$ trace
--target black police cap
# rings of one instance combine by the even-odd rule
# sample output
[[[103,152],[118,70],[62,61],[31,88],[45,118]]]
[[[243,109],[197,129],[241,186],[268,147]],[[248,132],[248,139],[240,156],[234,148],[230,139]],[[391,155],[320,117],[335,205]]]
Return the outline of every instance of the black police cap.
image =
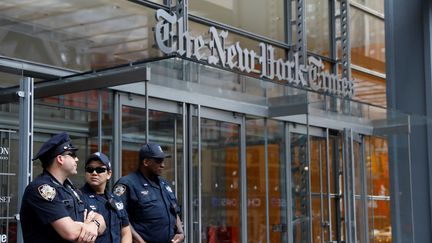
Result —
[[[163,159],[171,156],[164,153],[164,152],[159,144],[151,143],[149,143],[142,146],[139,152],[139,157],[140,161],[141,161],[146,158],[152,158]]]
[[[37,160],[38,159],[43,163],[45,163],[56,156],[61,154],[67,151],[76,151],[79,149],[72,145],[71,140],[69,136],[66,132],[63,132],[52,137],[46,142],[44,143],[37,154],[33,159],[33,160]]]
[[[96,152],[92,154],[88,157],[88,158],[85,164],[86,167],[88,163],[92,161],[99,161],[103,163],[107,168],[109,170],[111,170],[111,164],[109,158],[104,154],[100,152]]]

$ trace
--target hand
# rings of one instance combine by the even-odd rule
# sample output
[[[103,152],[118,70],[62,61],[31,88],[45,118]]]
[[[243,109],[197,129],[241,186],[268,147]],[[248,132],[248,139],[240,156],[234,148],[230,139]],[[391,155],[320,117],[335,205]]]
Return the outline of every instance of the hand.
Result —
[[[82,225],[80,236],[78,238],[77,242],[93,242],[95,241],[98,234],[98,226],[93,222],[92,221],[95,216],[95,212],[91,211],[87,213],[87,210],[85,210],[84,215],[84,222]]]
[[[174,238],[170,241],[174,243],[179,243],[183,242],[183,241],[185,237],[183,233],[179,233],[181,234],[175,234]]]

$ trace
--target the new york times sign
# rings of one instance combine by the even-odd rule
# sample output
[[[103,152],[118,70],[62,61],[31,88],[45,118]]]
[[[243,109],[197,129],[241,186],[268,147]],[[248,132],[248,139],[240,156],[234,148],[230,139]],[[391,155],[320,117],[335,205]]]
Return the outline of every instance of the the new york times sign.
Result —
[[[306,64],[302,64],[299,59],[299,54],[295,53],[292,60],[275,59],[275,49],[273,46],[263,43],[258,44],[259,53],[246,48],[242,48],[239,42],[228,46],[225,45],[228,34],[227,30],[218,32],[215,27],[209,27],[209,33],[210,37],[207,41],[203,36],[192,37],[189,33],[183,30],[183,17],[178,18],[176,14],[167,12],[159,8],[156,13],[157,22],[154,31],[156,44],[161,51],[166,54],[172,54],[177,53],[178,55],[199,60],[205,61],[210,64],[218,65],[243,72],[249,73],[253,71],[259,73],[261,78],[276,79],[298,86],[308,87],[316,91],[347,97],[352,97],[354,94],[354,82],[345,78],[340,79],[337,75],[328,73],[324,71],[324,64],[322,60],[312,56],[308,56]],[[255,69],[258,65],[259,70]]]

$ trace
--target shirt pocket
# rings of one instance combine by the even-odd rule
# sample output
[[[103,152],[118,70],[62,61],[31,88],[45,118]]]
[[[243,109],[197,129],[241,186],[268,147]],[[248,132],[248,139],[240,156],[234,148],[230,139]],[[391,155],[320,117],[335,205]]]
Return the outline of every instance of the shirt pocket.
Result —
[[[150,191],[145,192],[145,191],[139,196],[138,203],[138,207],[137,212],[139,216],[139,217],[143,219],[143,221],[150,220],[155,220],[161,217],[162,210],[163,202],[158,200],[154,192]]]

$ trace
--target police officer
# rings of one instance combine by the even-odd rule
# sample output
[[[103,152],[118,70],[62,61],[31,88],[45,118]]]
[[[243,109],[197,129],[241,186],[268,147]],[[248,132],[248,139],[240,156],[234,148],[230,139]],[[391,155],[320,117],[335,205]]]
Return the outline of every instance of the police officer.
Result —
[[[39,242],[50,243],[71,242],[69,241],[84,242],[93,242],[96,238],[98,234],[102,234],[105,229],[105,222],[102,216],[90,210],[81,199],[72,183],[68,177],[77,173],[77,163],[78,159],[76,154],[77,148],[72,145],[69,136],[65,132],[54,136],[45,143],[43,145],[36,156],[33,160],[39,159],[42,163],[43,173],[33,180],[26,188],[22,199],[22,203],[20,213],[20,217],[23,234],[24,242],[33,243]]]
[[[132,228],[132,233],[134,242],[160,243],[182,242],[185,237],[179,215],[180,211],[175,194],[167,182],[160,177],[164,168],[164,159],[169,156],[165,154],[158,144],[149,143],[142,146],[139,152],[139,166],[137,171],[130,174],[119,179],[113,189],[114,193],[122,198],[128,213]]]
[[[106,185],[112,174],[111,168],[111,164],[108,158],[105,154],[98,152],[91,155],[90,155],[85,164],[85,172],[86,184],[81,189],[83,195],[82,199],[87,202],[92,210],[99,213],[104,217],[107,227],[106,231],[96,239],[96,243],[132,243],[132,236],[127,213],[120,198],[112,194],[110,191],[106,190]]]

